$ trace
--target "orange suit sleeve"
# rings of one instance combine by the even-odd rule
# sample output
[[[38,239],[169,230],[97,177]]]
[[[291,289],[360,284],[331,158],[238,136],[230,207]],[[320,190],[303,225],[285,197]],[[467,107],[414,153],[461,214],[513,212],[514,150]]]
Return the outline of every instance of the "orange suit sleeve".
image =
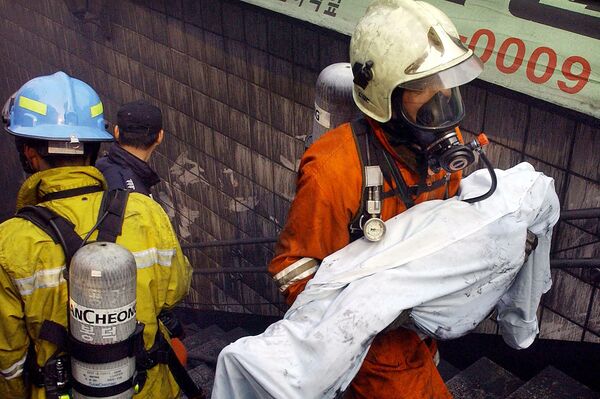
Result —
[[[269,271],[287,300],[291,304],[317,270],[319,263],[327,256],[343,247],[349,243],[349,235],[348,226],[360,203],[362,172],[349,126],[347,130],[338,128],[331,137],[316,143],[306,152],[301,161],[297,182],[296,194],[289,211],[286,223],[280,235],[275,250],[275,255],[269,265]]]

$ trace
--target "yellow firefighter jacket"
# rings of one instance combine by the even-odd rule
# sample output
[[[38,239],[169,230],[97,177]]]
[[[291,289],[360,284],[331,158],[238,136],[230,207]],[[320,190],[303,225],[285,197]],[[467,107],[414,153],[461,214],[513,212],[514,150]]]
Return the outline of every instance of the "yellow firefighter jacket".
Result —
[[[37,364],[42,366],[55,350],[55,345],[38,338],[42,321],[49,319],[66,326],[68,291],[62,272],[65,267],[65,258],[61,246],[54,243],[48,235],[28,221],[20,218],[12,218],[0,225],[0,399],[25,398],[43,399],[46,395],[43,388],[25,387],[23,379],[24,365],[29,345],[34,344],[37,355]],[[191,268],[187,259],[183,254],[167,215],[157,203],[145,195],[131,192],[127,204],[121,233],[116,242],[133,252],[137,266],[137,319],[145,324],[144,339],[146,350],[153,345],[158,326],[157,315],[162,309],[172,307],[186,295],[191,279]],[[25,181],[18,194],[17,208],[29,205],[43,205],[71,221],[75,226],[75,231],[83,238],[96,223],[103,193],[99,192],[41,202],[41,198],[47,194],[81,187],[96,186],[107,187],[102,175],[94,166],[55,168],[36,173]],[[176,398],[180,390],[165,364],[159,364],[148,371],[148,379],[142,391],[134,398]],[[97,231],[90,236],[90,242],[96,238]]]

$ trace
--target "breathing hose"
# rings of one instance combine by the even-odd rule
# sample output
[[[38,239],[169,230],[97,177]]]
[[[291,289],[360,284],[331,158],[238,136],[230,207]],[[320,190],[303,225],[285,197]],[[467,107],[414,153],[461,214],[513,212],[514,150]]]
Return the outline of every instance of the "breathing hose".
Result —
[[[491,163],[484,153],[480,148],[478,151],[480,157],[484,162],[490,174],[491,180],[491,185],[489,190],[485,193],[479,196],[472,198],[464,199],[465,202],[469,203],[473,203],[481,201],[489,197],[493,194],[496,189],[497,185],[497,177],[495,173],[494,169]]]

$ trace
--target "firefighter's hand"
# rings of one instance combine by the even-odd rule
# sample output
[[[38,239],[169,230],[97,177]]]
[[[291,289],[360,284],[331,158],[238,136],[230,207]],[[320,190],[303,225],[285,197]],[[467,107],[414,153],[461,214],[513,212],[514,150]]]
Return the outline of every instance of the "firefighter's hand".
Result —
[[[525,247],[525,252],[524,263],[527,262],[529,256],[536,248],[538,243],[538,239],[536,235],[535,234],[528,230],[527,229],[527,233]]]

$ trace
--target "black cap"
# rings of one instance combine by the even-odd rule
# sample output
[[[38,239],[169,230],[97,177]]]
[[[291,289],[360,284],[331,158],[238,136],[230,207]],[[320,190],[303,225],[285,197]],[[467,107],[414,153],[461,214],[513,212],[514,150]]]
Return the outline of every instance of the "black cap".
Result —
[[[117,113],[117,124],[120,130],[130,133],[154,134],[162,129],[162,114],[160,109],[144,100],[138,100],[136,101],[124,104],[120,107]]]

